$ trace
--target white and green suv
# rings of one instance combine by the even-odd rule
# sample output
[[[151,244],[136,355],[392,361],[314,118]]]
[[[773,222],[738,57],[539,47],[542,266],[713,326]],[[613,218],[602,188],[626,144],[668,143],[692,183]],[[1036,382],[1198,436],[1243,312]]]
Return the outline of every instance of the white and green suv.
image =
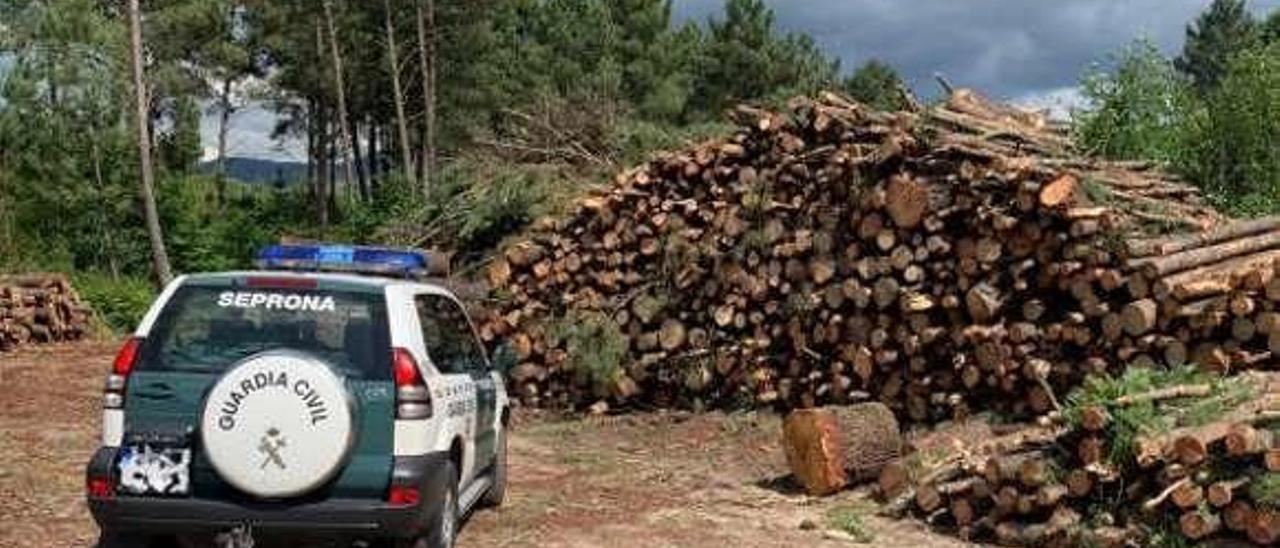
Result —
[[[344,246],[284,245],[267,247],[258,255],[258,271],[183,276],[167,286],[118,355],[105,385],[102,445],[87,467],[87,497],[92,514],[102,530],[100,546],[157,546],[180,540],[200,542],[229,535],[261,539],[306,537],[419,548],[453,546],[461,517],[477,504],[497,506],[504,498],[509,404],[500,370],[509,366],[510,353],[501,349],[490,361],[461,302],[446,287],[425,281],[430,255],[388,249]]]

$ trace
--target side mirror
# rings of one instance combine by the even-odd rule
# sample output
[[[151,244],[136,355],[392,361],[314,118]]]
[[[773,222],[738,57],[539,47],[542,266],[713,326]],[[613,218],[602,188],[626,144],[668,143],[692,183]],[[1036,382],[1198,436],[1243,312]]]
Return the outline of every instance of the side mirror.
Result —
[[[515,351],[510,343],[504,342],[497,347],[494,352],[492,358],[494,369],[506,377],[515,367],[518,361]]]

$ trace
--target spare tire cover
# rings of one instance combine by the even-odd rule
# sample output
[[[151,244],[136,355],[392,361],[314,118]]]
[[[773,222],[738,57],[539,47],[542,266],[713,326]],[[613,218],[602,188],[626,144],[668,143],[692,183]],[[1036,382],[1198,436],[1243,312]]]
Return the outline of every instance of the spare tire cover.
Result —
[[[206,400],[201,421],[201,437],[204,453],[220,476],[238,490],[263,498],[281,498],[301,495],[326,483],[342,468],[352,447],[353,435],[353,401],[341,378],[320,359],[306,354],[287,351],[272,351],[250,357],[232,368],[214,385]]]

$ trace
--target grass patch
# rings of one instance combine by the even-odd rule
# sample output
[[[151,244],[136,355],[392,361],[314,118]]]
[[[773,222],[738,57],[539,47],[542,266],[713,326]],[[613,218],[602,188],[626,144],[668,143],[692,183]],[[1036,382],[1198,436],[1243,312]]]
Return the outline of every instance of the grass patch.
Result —
[[[875,535],[865,523],[864,516],[866,509],[862,507],[845,505],[832,508],[826,513],[826,524],[828,528],[840,531],[849,535],[856,543],[869,544],[875,541]]]

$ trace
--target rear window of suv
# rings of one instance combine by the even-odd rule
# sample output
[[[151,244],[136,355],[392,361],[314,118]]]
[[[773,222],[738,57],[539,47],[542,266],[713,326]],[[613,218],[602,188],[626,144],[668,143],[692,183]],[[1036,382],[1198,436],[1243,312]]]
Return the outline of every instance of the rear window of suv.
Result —
[[[390,346],[385,299],[381,294],[315,289],[230,288],[188,286],[178,289],[165,306],[145,342],[138,370],[218,374],[247,357],[266,351],[284,349],[300,351],[317,356],[351,378],[377,380],[390,378]]]

